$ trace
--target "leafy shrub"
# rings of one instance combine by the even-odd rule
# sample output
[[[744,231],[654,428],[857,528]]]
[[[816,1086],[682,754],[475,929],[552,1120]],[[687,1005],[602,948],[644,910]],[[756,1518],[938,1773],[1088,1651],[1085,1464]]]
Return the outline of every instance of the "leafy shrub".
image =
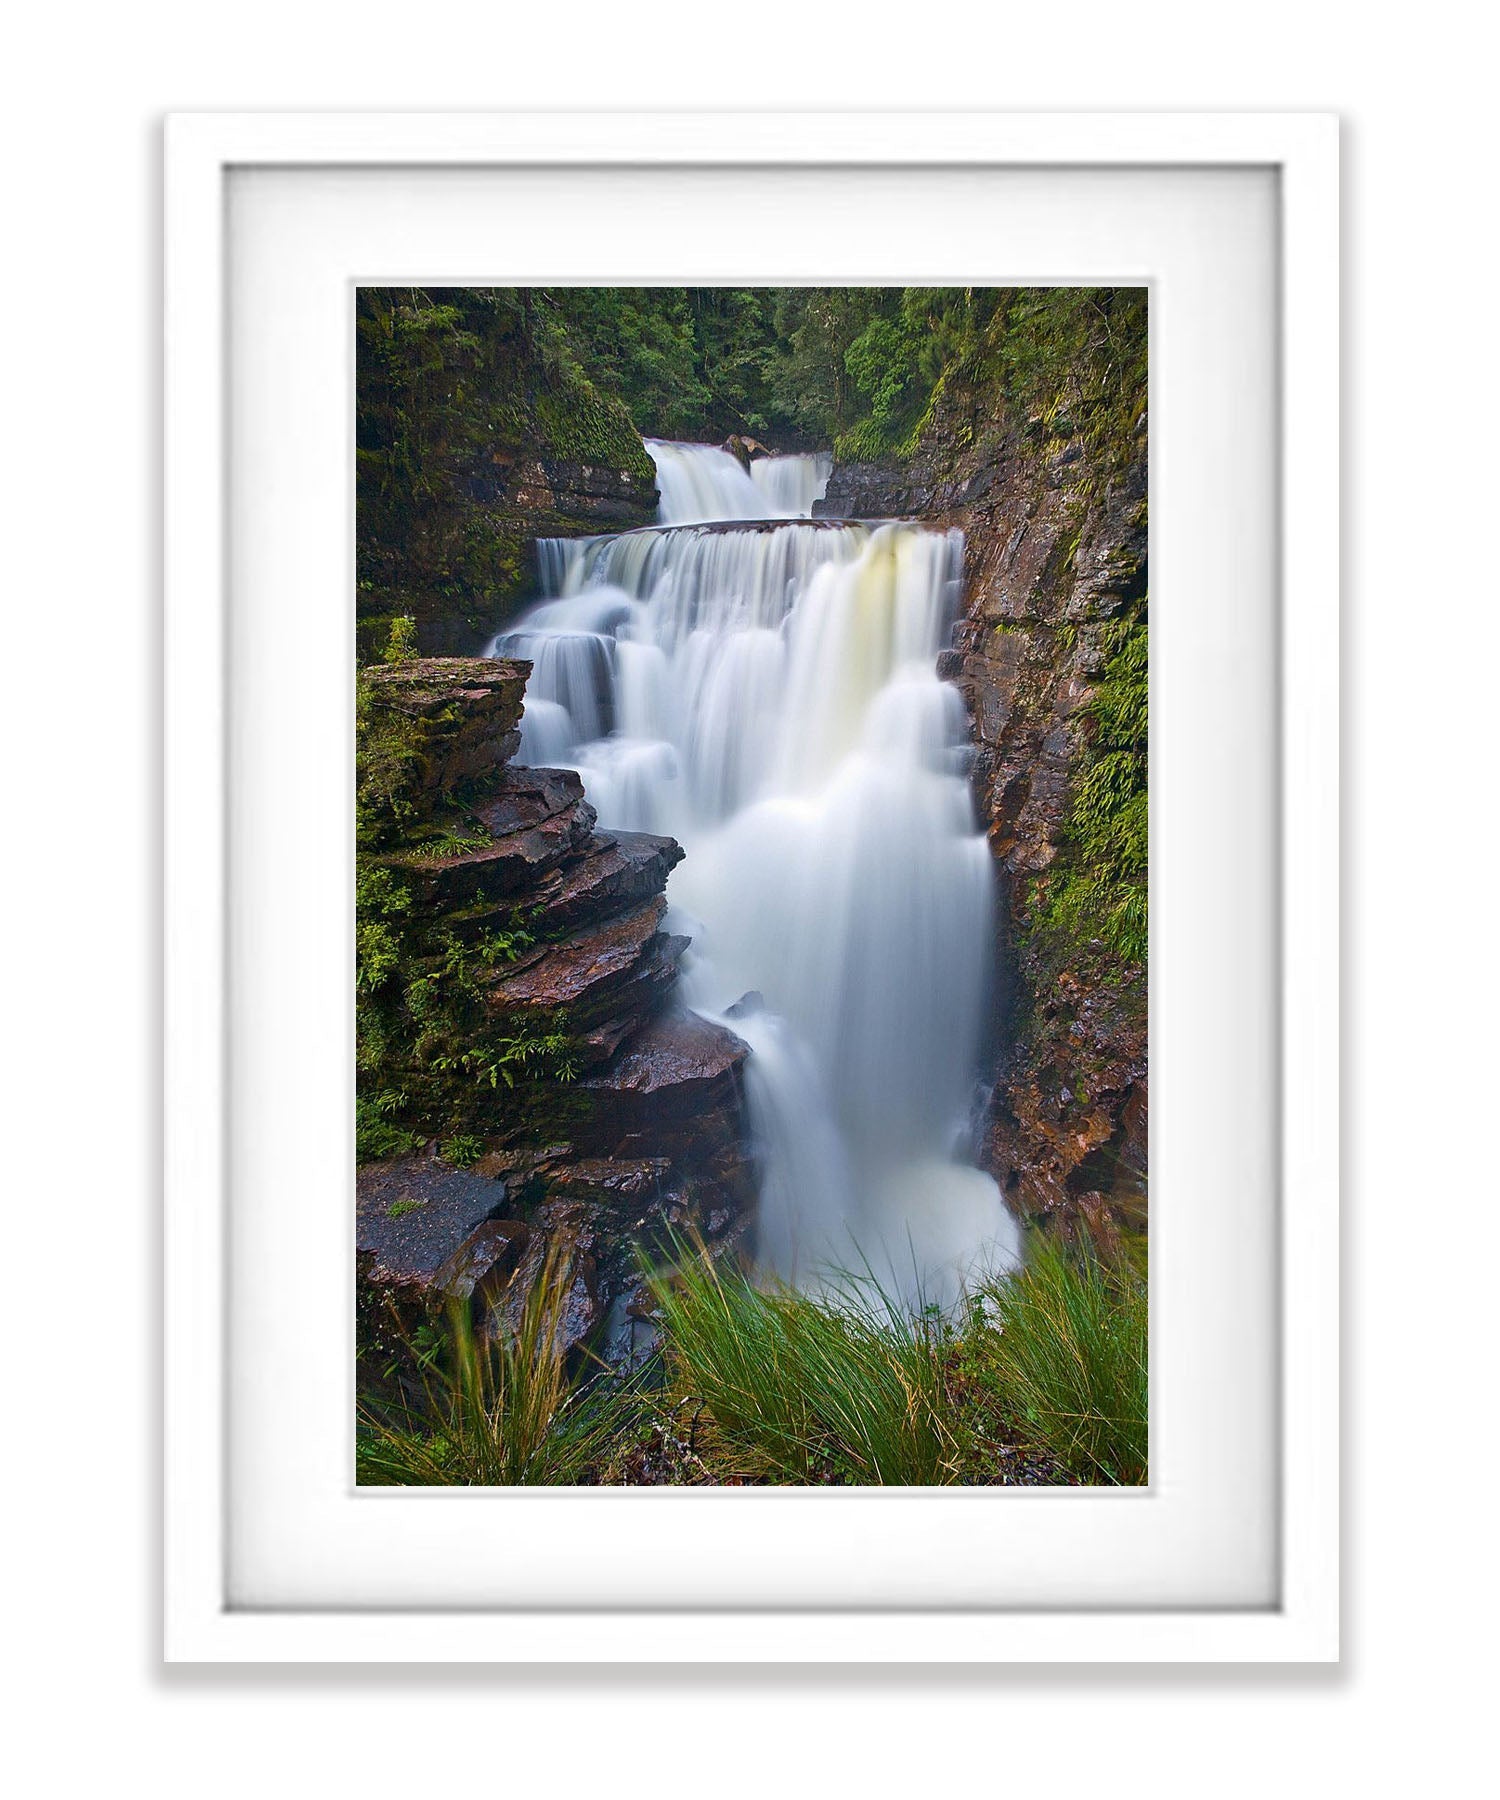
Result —
[[[389,664],[397,664],[414,659],[417,654],[417,631],[415,618],[409,615],[399,615],[392,619],[385,646],[382,653],[383,660]]]
[[[384,1092],[372,1095],[356,1094],[356,1160],[361,1163],[408,1155],[421,1148],[425,1140],[419,1133],[400,1121],[399,1114],[405,1103],[405,1094]]]
[[[482,1139],[470,1133],[456,1133],[442,1141],[441,1154],[444,1161],[457,1168],[468,1168],[478,1161],[485,1151]]]

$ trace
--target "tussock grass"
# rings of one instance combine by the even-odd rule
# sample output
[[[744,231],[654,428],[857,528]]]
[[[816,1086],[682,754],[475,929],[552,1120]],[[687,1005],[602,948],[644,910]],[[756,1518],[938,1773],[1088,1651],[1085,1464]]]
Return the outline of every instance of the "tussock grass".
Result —
[[[774,1482],[922,1485],[985,1483],[997,1479],[999,1454],[1020,1446],[1042,1453],[1065,1478],[1082,1484],[1127,1485],[1145,1482],[1147,1466],[1147,1311],[1144,1279],[1087,1247],[1071,1251],[1037,1235],[1023,1269],[993,1281],[971,1298],[961,1318],[912,1313],[869,1274],[839,1276],[824,1300],[755,1284],[739,1270],[718,1268],[700,1248],[682,1255],[675,1274],[651,1278],[663,1322],[668,1388],[701,1408],[699,1435],[705,1463],[724,1477]]]
[[[682,1253],[675,1273],[650,1278],[662,1319],[669,1387],[700,1403],[705,1415],[704,1460],[741,1479],[788,1483],[937,1484],[954,1480],[961,1453],[943,1402],[945,1344],[940,1320],[912,1316],[870,1277],[841,1277],[831,1305],[778,1287],[759,1288],[738,1270],[723,1270],[698,1247]]]
[[[1124,1261],[1109,1260],[1084,1244],[1071,1252],[1039,1234],[1029,1246],[1024,1270],[991,1285],[974,1301],[974,1322],[961,1341],[959,1365],[979,1405],[996,1411],[1014,1431],[1047,1452],[1083,1484],[1135,1485],[1147,1479],[1148,1433],[1147,1287],[1144,1278]]]
[[[627,1385],[593,1380],[565,1348],[564,1319],[573,1272],[569,1257],[549,1257],[514,1314],[511,1329],[482,1334],[476,1330],[467,1302],[449,1306],[445,1330],[420,1347],[406,1340],[416,1374],[394,1398],[361,1400],[357,1428],[357,1479],[360,1484],[489,1486],[572,1485],[588,1480],[633,1421],[635,1395]]]

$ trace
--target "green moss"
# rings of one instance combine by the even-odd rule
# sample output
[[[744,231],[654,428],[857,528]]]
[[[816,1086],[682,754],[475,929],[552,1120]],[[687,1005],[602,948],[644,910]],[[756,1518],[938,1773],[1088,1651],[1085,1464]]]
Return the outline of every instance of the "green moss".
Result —
[[[356,843],[367,851],[395,841],[421,811],[420,782],[426,733],[420,720],[393,707],[376,706],[368,683],[361,678],[356,684]]]
[[[1078,762],[1058,859],[1034,887],[1030,933],[1034,946],[1056,967],[1098,944],[1109,955],[1131,964],[1144,964],[1147,952],[1148,795],[1147,777],[1148,629],[1144,615],[1112,622],[1106,629],[1104,673],[1085,713],[1086,740]]]
[[[621,470],[648,487],[655,485],[655,466],[622,405],[600,394],[580,375],[539,396],[536,421],[539,440],[553,458]]]

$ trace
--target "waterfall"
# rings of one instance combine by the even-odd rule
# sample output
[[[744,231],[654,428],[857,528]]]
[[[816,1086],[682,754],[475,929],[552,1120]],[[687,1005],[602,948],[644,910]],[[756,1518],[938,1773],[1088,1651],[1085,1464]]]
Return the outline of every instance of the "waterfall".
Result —
[[[663,525],[607,538],[544,544],[540,561],[550,595],[492,642],[489,653],[531,659],[521,758],[578,768],[602,827],[672,834],[688,853],[670,881],[671,928],[692,936],[678,992],[688,1006],[727,1023],[750,1045],[746,1097],[761,1173],[756,1254],[765,1270],[814,1290],[826,1266],[870,1269],[912,1303],[950,1304],[977,1269],[1012,1265],[1019,1242],[996,1185],[967,1158],[976,1083],[993,988],[993,868],[967,783],[967,721],[960,695],[934,672],[958,605],[963,537],[904,523],[764,522],[771,507],[799,510],[827,483],[826,458],[769,458],[760,463],[811,465],[753,480],[729,453],[706,446],[655,444],[665,516],[709,510],[738,523]]]
[[[647,440],[647,448],[657,466],[661,523],[678,524],[752,519],[810,517],[813,503],[822,496],[831,473],[832,457],[826,453],[760,457],[751,462],[749,472],[729,450],[709,445]]]

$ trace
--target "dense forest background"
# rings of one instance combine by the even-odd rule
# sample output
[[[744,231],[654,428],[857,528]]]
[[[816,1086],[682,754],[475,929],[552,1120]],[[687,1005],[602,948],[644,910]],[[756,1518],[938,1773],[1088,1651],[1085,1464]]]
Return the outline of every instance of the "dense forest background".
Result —
[[[556,306],[560,331],[592,382],[620,398],[643,435],[711,439],[736,431],[764,435],[778,448],[832,448],[843,461],[910,455],[946,383],[982,375],[1000,382],[1014,405],[1053,384],[1060,369],[1076,366],[1098,338],[1118,341],[1122,360],[1144,355],[1145,290],[946,288],[809,288],[541,289],[543,304]]]
[[[451,369],[466,340],[477,349],[511,334],[542,382],[575,409],[589,387],[606,408],[617,401],[643,436],[715,441],[737,432],[765,438],[775,449],[831,448],[845,461],[911,454],[945,384],[957,378],[999,380],[1013,404],[1043,392],[1101,340],[1117,340],[1124,360],[1144,355],[1144,289],[809,288],[707,288],[365,289],[360,292],[361,347],[400,385],[420,391],[424,372]],[[369,411],[361,419],[361,441],[372,448],[383,439],[382,420]],[[428,414],[440,397],[427,391]],[[379,398],[368,381],[361,392]]]

